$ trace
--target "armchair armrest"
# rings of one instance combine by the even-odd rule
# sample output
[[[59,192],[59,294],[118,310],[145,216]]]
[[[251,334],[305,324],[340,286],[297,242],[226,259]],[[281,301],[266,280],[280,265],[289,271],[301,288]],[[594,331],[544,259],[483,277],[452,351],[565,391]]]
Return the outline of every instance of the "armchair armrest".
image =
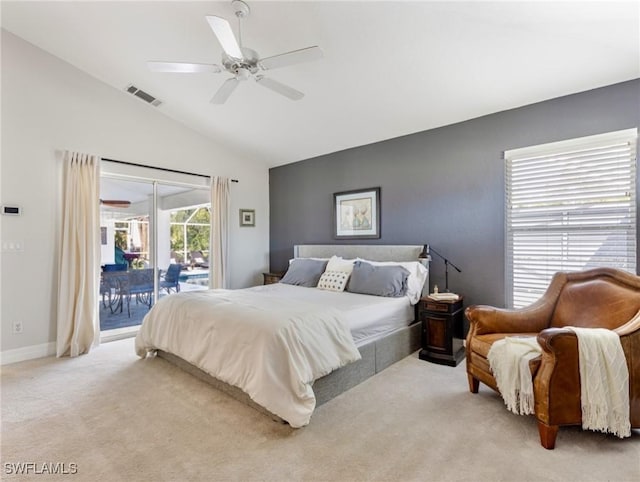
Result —
[[[577,366],[579,362],[578,355],[578,343],[576,333],[572,330],[568,328],[547,328],[540,332],[536,338],[543,351],[543,357],[555,364],[561,358],[566,359],[571,358]],[[616,333],[623,339],[640,331],[640,311],[632,319],[623,325],[613,330]],[[566,363],[565,359],[562,363]]]
[[[534,305],[525,309],[505,309],[482,305],[476,305],[468,307],[465,311],[465,314],[469,321],[471,326],[470,333],[477,335],[492,333],[523,333],[540,332],[548,326],[552,307],[548,309],[535,309]]]
[[[576,424],[581,424],[581,408],[580,397],[581,391],[578,352],[578,341],[575,332],[566,328],[546,328],[538,334],[537,339],[542,349],[542,358],[540,367],[534,379],[535,412],[538,420],[547,425]]]
[[[567,328],[547,328],[538,333],[537,340],[544,352],[557,354],[561,348],[566,348],[564,344],[568,343],[576,346],[576,355],[577,353],[577,338],[575,332]],[[570,338],[573,341],[569,341]]]
[[[623,325],[613,330],[618,334],[618,335],[622,337],[633,333],[640,330],[640,310],[633,318]]]

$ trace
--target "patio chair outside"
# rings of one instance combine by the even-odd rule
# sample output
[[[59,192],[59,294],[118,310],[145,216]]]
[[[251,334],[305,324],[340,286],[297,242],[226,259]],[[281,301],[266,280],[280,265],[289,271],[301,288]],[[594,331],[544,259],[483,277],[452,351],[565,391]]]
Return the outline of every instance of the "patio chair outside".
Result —
[[[169,295],[172,289],[176,292],[180,292],[180,287],[179,278],[182,268],[182,264],[170,264],[163,278],[160,282],[160,289],[165,289]]]
[[[102,266],[102,272],[100,282],[100,293],[102,296],[102,304],[105,309],[108,307],[113,314],[115,309],[119,306],[122,312],[122,309],[119,296],[120,292],[120,281],[124,276],[126,279],[126,272],[128,268],[128,264],[106,264]]]
[[[191,264],[196,267],[199,267],[208,269],[209,267],[208,261],[204,256],[202,252],[203,251],[192,251],[191,254]]]
[[[190,267],[189,263],[185,262],[184,257],[183,255],[175,251],[171,251],[170,256],[170,264],[178,264],[180,265],[182,269],[186,269]]]
[[[153,301],[154,281],[153,277],[154,273],[154,268],[146,268],[144,269],[135,269],[128,272],[127,286],[123,288],[124,292],[124,296],[127,302],[128,313],[129,317],[131,315],[130,306],[131,299],[135,294],[136,303],[142,303],[146,305],[150,308]]]

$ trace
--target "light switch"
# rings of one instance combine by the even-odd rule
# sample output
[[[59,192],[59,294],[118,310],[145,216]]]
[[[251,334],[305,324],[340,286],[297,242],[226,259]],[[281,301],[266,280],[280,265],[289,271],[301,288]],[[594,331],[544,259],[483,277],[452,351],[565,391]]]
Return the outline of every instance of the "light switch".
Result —
[[[7,241],[2,241],[2,251],[5,252],[20,252],[24,251],[24,243],[21,241],[5,240]]]

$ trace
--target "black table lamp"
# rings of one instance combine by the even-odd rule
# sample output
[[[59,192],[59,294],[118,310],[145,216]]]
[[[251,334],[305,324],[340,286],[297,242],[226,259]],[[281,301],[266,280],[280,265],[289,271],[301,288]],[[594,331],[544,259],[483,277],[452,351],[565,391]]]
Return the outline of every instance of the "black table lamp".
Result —
[[[456,265],[451,262],[445,257],[432,248],[427,244],[425,244],[422,251],[419,256],[419,258],[429,258],[431,253],[435,254],[443,260],[445,264],[445,292],[449,292],[448,285],[448,268],[450,264],[456,270],[461,273],[461,271]]]

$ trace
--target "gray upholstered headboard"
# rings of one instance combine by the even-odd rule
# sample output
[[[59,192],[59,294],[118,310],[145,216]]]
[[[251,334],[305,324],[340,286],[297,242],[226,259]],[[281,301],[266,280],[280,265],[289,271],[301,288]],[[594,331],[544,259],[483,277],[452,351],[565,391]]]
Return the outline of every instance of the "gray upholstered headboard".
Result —
[[[374,261],[418,261],[418,257],[424,246],[406,245],[294,245],[294,257],[309,257],[328,258],[334,255],[346,258],[354,258],[358,257]]]
[[[329,258],[334,255],[349,259],[358,257],[373,261],[418,261],[418,257],[424,247],[421,245],[294,245],[294,257],[306,257]],[[427,269],[427,277],[423,291],[424,295],[429,293],[429,265],[428,261],[424,261],[423,263]]]

